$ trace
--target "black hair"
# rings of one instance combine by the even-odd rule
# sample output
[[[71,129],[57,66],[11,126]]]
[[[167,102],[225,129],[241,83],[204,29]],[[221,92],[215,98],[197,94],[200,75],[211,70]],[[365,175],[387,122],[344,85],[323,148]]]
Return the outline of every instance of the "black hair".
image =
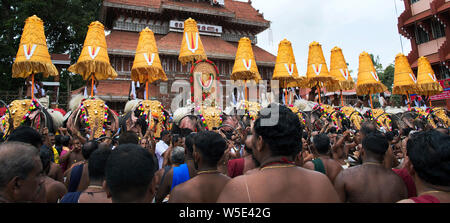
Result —
[[[120,133],[119,139],[118,141],[119,145],[124,144],[136,144],[136,146],[139,142],[139,138],[137,134],[133,132],[129,131],[125,132],[124,131],[121,135]]]
[[[329,133],[333,134],[337,133],[337,128],[333,126],[333,127],[330,128]]]
[[[362,145],[365,151],[369,151],[368,152],[376,155],[380,155],[384,156],[389,146],[389,143],[386,137],[386,136],[379,132],[375,132],[373,133],[369,133],[362,141]]]
[[[205,163],[211,166],[217,166],[217,164],[222,157],[224,153],[227,148],[227,144],[224,138],[219,134],[215,132],[209,131],[202,131],[204,132],[197,133],[195,137],[195,142],[194,142],[196,150],[202,155],[202,159],[206,162]]]
[[[182,136],[178,134],[173,134],[172,137],[172,144],[174,144],[182,138]]]
[[[373,133],[377,131],[376,126],[373,122],[369,121],[365,121],[367,122],[362,123],[360,130],[360,133],[366,136],[369,134]]]
[[[304,131],[302,133],[302,138],[306,140],[308,139],[308,132]]]
[[[55,135],[55,146],[61,146],[62,144],[62,139],[63,135]]]
[[[106,184],[112,196],[113,202],[129,203],[141,199],[146,193],[153,178],[156,164],[153,159],[150,153],[142,148],[141,146],[133,144],[124,144],[119,146],[111,152],[106,164],[106,171],[105,176]]]
[[[161,132],[160,137],[161,139],[166,135],[170,134],[170,132],[166,130],[165,130]]]
[[[413,135],[407,142],[407,154],[412,164],[415,171],[422,180],[433,185],[446,186],[450,186],[450,136],[446,135],[434,130],[422,132]]]
[[[390,131],[385,134],[385,135],[388,141],[392,141],[396,135],[396,132],[394,131]]]
[[[314,146],[319,154],[326,155],[330,150],[330,139],[327,134],[322,133],[313,137],[313,142]]]
[[[185,144],[187,153],[191,155],[193,154],[193,148],[195,140],[195,137],[197,133],[194,132],[185,137]]]
[[[42,164],[43,172],[44,170],[45,174],[49,174],[48,173],[50,169],[50,166],[53,154],[49,149],[45,148],[41,148],[39,152],[40,158]]]
[[[415,129],[408,127],[403,129],[402,128],[402,132],[403,136],[408,136],[411,131]]]
[[[61,141],[62,146],[68,147],[70,144],[70,136],[62,136]]]
[[[96,150],[98,149],[98,145],[99,145],[97,141],[93,140],[86,142],[82,147],[82,153],[83,157],[87,160],[89,159],[91,154]]]
[[[180,133],[179,133],[182,137],[186,137],[187,136],[193,132],[191,129],[187,128],[182,128],[181,130],[180,128]]]
[[[89,162],[88,169],[89,177],[91,181],[94,180],[103,181],[105,176],[105,171],[106,163],[112,151],[111,149],[107,148],[103,147],[105,148],[100,148],[94,151],[89,158]]]
[[[13,141],[21,142],[30,144],[34,146],[39,149],[43,143],[43,141],[40,133],[36,130],[35,129],[28,126],[21,126],[12,131],[7,140],[8,141],[12,142]]]
[[[269,146],[272,156],[293,156],[297,154],[301,151],[302,147],[302,143],[301,139],[303,130],[297,115],[294,114],[289,108],[271,103],[267,108],[263,108],[260,112],[260,116],[258,117],[254,123],[254,130],[257,136],[261,136],[264,142]],[[267,120],[272,119],[278,119],[278,123],[269,123],[275,125],[271,126],[262,126],[262,120],[263,118]],[[271,110],[275,109],[279,111],[278,116],[272,117]]]

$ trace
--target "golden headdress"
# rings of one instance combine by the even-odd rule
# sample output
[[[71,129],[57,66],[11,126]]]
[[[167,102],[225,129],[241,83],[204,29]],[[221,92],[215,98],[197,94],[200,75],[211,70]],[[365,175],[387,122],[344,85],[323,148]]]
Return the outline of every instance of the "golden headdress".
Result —
[[[76,64],[72,65],[68,68],[68,71],[82,75],[84,80],[88,80],[92,73],[97,80],[104,80],[109,78],[113,79],[118,76],[116,72],[110,64],[109,55],[108,57],[107,47],[103,24],[97,21],[90,24],[80,56]]]
[[[12,67],[12,78],[27,78],[30,74],[35,73],[41,73],[42,71],[44,77],[53,76],[57,76],[58,72],[56,68],[53,64],[51,60],[50,55],[48,51],[44,29],[43,21],[35,15],[34,15],[26,19],[25,24],[21,38],[15,61]]]
[[[153,31],[147,27],[141,31],[132,68],[131,73],[131,79],[134,81],[138,81],[141,83],[151,83],[158,80],[162,80],[167,81],[167,77],[162,67]]]
[[[184,25],[184,30],[182,42],[180,51],[179,60],[183,65],[189,62],[194,62],[198,60],[206,60],[207,58],[199,33],[196,21],[190,17],[189,19],[185,20]]]

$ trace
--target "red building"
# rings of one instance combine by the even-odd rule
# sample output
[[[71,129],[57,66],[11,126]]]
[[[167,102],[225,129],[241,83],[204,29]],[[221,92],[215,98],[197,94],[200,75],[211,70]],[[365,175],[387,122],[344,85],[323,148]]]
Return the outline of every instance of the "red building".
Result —
[[[215,1],[210,0],[104,0],[100,15],[100,19],[110,33],[106,37],[110,62],[119,75],[115,80],[100,81],[96,94],[109,103],[107,104],[117,111],[122,111],[128,98],[131,81],[130,74],[139,37],[139,32],[147,26],[154,32],[162,64],[169,80],[168,82],[158,82],[151,85],[150,90],[150,97],[159,100],[167,107],[176,94],[170,92],[170,86],[176,80],[188,80],[188,73],[190,69],[190,65],[183,66],[178,60],[179,51],[181,47],[184,20],[190,17],[197,21],[202,40],[208,59],[214,61],[218,67],[221,81],[228,80],[232,72],[239,39],[243,37],[248,37],[252,40],[255,58],[262,78],[266,80],[270,79],[275,65],[276,57],[263,49],[255,45],[257,41],[256,35],[270,27],[270,21],[267,21],[259,11],[252,7],[251,1],[245,2],[230,0]]]
[[[417,73],[418,62],[418,58],[422,56],[427,57],[431,64],[436,76],[446,90],[443,94],[431,97],[433,106],[442,106],[450,109],[450,88],[449,84],[450,78],[450,22],[449,18],[450,12],[450,0],[403,0],[405,6],[405,10],[398,19],[398,26],[400,34],[410,39],[412,50],[407,56],[413,70]]]

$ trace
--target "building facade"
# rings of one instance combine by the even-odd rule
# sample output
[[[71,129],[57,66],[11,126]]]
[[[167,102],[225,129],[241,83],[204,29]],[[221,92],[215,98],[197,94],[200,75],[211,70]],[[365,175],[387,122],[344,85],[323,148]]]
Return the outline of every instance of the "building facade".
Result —
[[[446,91],[440,95],[430,97],[434,106],[440,106],[450,108],[450,88],[449,84],[450,78],[450,22],[449,18],[450,14],[450,0],[403,0],[405,7],[405,11],[398,17],[398,27],[400,34],[404,36],[410,40],[412,50],[407,56],[408,60],[412,67],[413,71],[417,73],[418,63],[418,58],[422,56],[427,57],[430,62],[438,80]]]
[[[165,107],[170,106],[170,102],[179,93],[172,93],[170,87],[175,80],[184,80],[189,81],[190,64],[182,65],[178,60],[179,51],[181,47],[184,21],[190,17],[196,20],[208,59],[212,60],[218,67],[220,80],[223,82],[230,79],[238,44],[241,37],[247,37],[252,40],[254,53],[259,71],[263,79],[267,80],[271,78],[275,64],[276,57],[256,45],[257,39],[256,35],[269,28],[270,24],[259,11],[252,7],[251,1],[245,2],[230,0],[215,1],[209,0],[104,0],[99,20],[105,25],[108,52],[111,64],[118,73],[118,77],[114,80],[100,81],[96,94],[106,101],[110,107],[118,111],[123,111],[125,103],[128,101],[131,82],[130,76],[140,32],[143,28],[148,27],[154,32],[163,68],[169,80],[165,82],[159,81],[150,85],[150,98],[161,101]]]

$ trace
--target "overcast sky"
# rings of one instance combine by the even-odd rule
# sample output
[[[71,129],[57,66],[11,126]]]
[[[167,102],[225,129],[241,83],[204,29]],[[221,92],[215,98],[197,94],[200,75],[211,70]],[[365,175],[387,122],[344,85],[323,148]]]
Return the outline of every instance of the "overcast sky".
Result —
[[[264,19],[271,21],[271,31],[267,30],[258,35],[258,45],[276,56],[279,42],[285,38],[292,42],[294,52],[299,72],[305,76],[308,53],[308,45],[315,40],[321,44],[328,67],[330,66],[330,52],[333,47],[337,46],[341,48],[347,63],[349,63],[349,70],[353,70],[352,76],[356,78],[359,64],[359,54],[364,51],[380,56],[381,64],[385,67],[394,62],[396,55],[402,51],[397,25],[399,16],[404,11],[404,4],[402,0],[275,0],[252,0],[252,6],[264,13]],[[410,41],[402,36],[404,54],[407,55],[411,51]],[[397,8],[397,15],[395,8],[395,1]],[[273,39],[272,44],[269,39]]]

